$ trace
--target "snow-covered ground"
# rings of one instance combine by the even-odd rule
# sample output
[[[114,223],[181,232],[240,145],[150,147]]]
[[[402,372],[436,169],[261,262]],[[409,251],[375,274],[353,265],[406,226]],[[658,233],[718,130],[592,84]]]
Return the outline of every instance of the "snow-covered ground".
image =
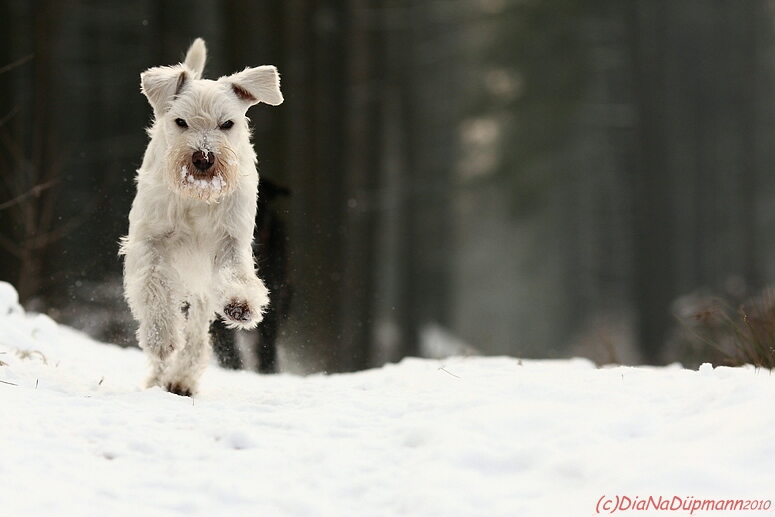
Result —
[[[193,399],[141,387],[146,363],[140,351],[98,343],[41,315],[24,314],[10,285],[0,285],[0,516],[138,516],[173,515],[330,516],[584,516],[610,512],[637,515],[773,515],[773,509],[740,511],[709,510],[706,501],[753,500],[755,505],[775,498],[775,376],[766,370],[701,367],[697,372],[674,366],[597,368],[587,360],[525,361],[502,357],[475,357],[438,360],[409,359],[374,370],[342,375],[270,376],[208,368],[198,395]]]

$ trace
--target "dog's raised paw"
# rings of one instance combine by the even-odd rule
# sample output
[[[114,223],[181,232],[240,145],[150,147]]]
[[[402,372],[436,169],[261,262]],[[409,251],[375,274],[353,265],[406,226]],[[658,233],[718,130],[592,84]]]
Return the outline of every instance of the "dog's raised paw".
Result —
[[[246,302],[232,301],[224,307],[224,314],[233,321],[244,324],[250,321],[251,317],[251,312],[250,308]]]

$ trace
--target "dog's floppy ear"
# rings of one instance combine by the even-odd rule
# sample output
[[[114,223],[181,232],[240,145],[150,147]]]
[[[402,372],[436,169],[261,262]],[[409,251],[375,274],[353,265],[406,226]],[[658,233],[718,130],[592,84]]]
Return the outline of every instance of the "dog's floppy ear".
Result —
[[[191,45],[188,50],[185,58],[184,63],[193,73],[194,79],[201,79],[206,60],[207,53],[205,43],[202,38],[197,38]]]
[[[182,90],[186,83],[192,79],[192,72],[184,65],[179,65],[172,67],[157,67],[149,69],[141,74],[141,91],[147,97],[157,116],[164,113],[169,107],[170,103],[177,94]]]
[[[280,83],[279,74],[276,68],[270,65],[265,65],[253,68],[247,68],[243,71],[239,72],[227,77],[223,77],[219,79],[230,84],[233,91],[238,98],[250,106],[262,102],[275,106],[280,104],[284,101],[280,88]]]

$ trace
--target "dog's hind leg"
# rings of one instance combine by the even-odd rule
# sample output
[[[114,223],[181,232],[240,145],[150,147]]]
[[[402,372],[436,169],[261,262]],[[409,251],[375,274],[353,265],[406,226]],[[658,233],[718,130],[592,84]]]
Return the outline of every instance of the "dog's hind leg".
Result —
[[[211,351],[209,328],[215,314],[211,305],[207,299],[201,296],[192,296],[189,300],[190,304],[184,330],[185,346],[172,359],[172,363],[165,373],[163,384],[166,390],[179,395],[190,396],[195,393],[198,381],[208,364]]]
[[[182,301],[182,290],[177,273],[163,259],[164,254],[160,249],[160,244],[154,240],[130,242],[125,241],[120,252],[126,256],[125,265],[125,295],[134,316],[139,322],[137,336],[140,347],[146,352],[151,364],[151,375],[147,382],[148,387],[160,384],[167,362],[173,353],[183,345],[182,332],[184,321],[180,308]]]

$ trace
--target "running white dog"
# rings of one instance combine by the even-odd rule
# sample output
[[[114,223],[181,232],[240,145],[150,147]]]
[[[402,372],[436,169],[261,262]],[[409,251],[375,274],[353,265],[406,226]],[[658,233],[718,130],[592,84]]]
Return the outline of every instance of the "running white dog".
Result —
[[[257,325],[268,302],[268,291],[256,274],[251,248],[257,204],[258,177],[246,112],[249,107],[260,102],[278,106],[283,102],[277,70],[272,65],[251,68],[214,81],[201,78],[206,58],[205,42],[198,38],[189,49],[184,62],[175,66],[152,68],[141,74],[141,89],[153,108],[155,121],[148,131],[150,141],[137,176],[137,192],[129,216],[129,233],[121,242],[120,254],[125,256],[124,273],[125,295],[134,316],[139,321],[138,342],[150,359],[152,370],[148,386],[158,385],[173,393],[191,396],[195,391],[198,380],[208,363],[211,349],[209,327],[217,312],[230,327],[248,329]]]

